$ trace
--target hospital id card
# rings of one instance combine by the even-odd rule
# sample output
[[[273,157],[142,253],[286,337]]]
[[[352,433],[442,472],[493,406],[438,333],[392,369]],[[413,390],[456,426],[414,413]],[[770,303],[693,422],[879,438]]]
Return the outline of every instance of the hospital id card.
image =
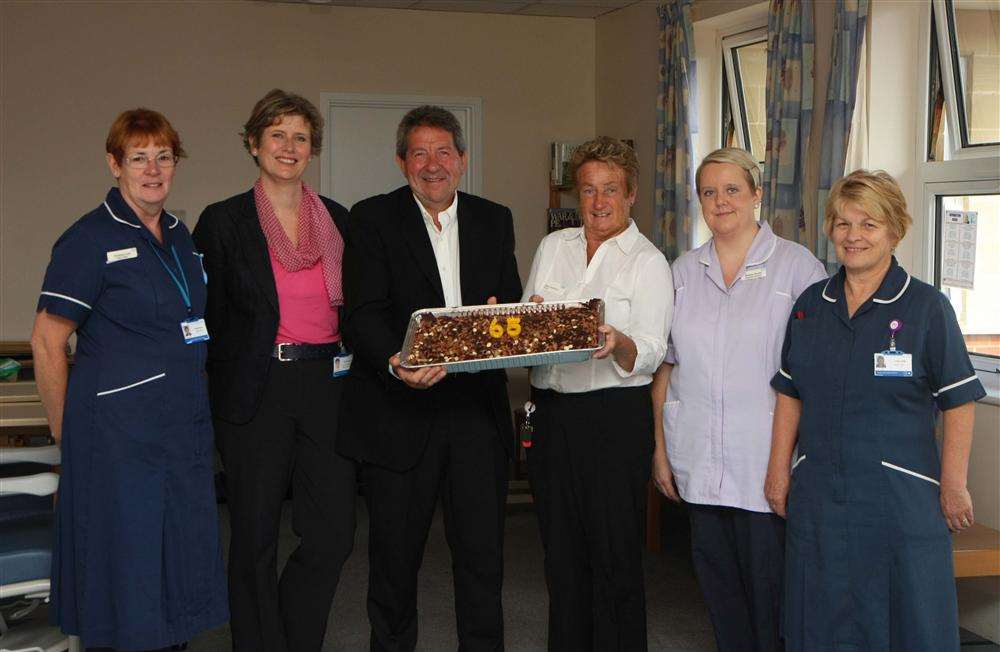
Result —
[[[192,318],[181,322],[181,328],[185,343],[190,344],[206,341],[210,339],[204,318]]]
[[[335,378],[343,377],[348,375],[353,359],[353,354],[344,352],[333,357],[333,366],[332,377]]]
[[[879,377],[912,377],[912,355],[901,351],[889,349],[885,351],[874,353],[874,376]]]

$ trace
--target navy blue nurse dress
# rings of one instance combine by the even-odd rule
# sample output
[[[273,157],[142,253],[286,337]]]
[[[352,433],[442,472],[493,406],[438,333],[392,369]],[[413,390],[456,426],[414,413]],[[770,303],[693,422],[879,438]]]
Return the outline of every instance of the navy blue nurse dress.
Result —
[[[204,368],[206,343],[186,344],[179,324],[189,315],[180,292],[156,254],[177,274],[173,246],[190,290],[193,316],[203,317],[206,294],[204,273],[187,228],[169,213],[161,214],[162,246],[140,222],[116,188],[109,191],[105,203],[76,222],[56,241],[37,307],[77,323],[77,354],[69,377],[62,432],[62,458],[52,579],[52,618],[67,633],[80,636],[85,645],[137,651],[167,647],[229,620],[213,480],[213,436]]]
[[[845,270],[808,288],[797,300],[786,333],[781,368],[771,381],[776,391],[803,401],[798,442],[787,509],[785,612],[786,649],[790,651],[883,650],[942,652],[959,648],[956,596],[949,531],[939,504],[940,461],[934,433],[935,409],[948,410],[986,395],[972,367],[956,317],[947,298],[935,288],[913,278],[894,261],[878,291],[849,318],[844,293]],[[890,348],[890,320],[902,320],[902,328],[895,336],[897,351],[912,355],[912,376],[876,376],[877,354]]]

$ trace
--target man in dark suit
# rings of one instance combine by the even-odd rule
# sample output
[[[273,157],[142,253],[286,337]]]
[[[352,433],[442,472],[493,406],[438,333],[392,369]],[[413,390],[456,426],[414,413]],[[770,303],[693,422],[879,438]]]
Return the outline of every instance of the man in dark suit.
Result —
[[[355,345],[355,354],[338,435],[338,452],[363,462],[363,479],[370,520],[370,568],[368,605],[373,651],[413,651],[417,638],[416,588],[418,571],[438,496],[442,498],[447,539],[453,556],[457,626],[461,651],[503,650],[502,569],[502,548],[507,466],[514,439],[503,370],[448,375],[442,366],[408,370],[400,365],[399,353],[411,313],[421,308],[519,301],[521,286],[515,262],[512,216],[508,208],[456,190],[468,163],[463,133],[454,115],[440,107],[422,106],[405,115],[397,132],[397,162],[409,185],[357,203],[351,211],[352,247],[345,256],[346,335]]]

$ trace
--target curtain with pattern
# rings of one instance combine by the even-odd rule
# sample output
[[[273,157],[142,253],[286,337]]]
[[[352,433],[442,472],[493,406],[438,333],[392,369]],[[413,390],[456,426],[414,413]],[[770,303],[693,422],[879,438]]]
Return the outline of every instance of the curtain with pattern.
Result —
[[[776,234],[787,239],[807,245],[807,234],[802,204],[804,168],[813,112],[814,56],[815,46],[813,0],[771,0],[769,9],[766,105],[767,125],[762,185],[763,191],[761,218],[769,223]]]
[[[697,117],[696,81],[691,13],[692,0],[671,0],[658,7],[660,27],[657,111],[657,138],[655,184],[654,242],[670,261],[692,247],[694,233],[693,216],[697,214],[693,209],[697,200],[693,180],[692,134],[697,132]]]
[[[836,0],[834,30],[831,49],[831,59],[822,134],[822,154],[817,194],[818,206],[816,232],[816,255],[832,274],[839,266],[835,253],[826,236],[823,227],[826,199],[833,184],[844,175],[853,115],[857,96],[860,60],[863,52],[869,6],[869,0]]]

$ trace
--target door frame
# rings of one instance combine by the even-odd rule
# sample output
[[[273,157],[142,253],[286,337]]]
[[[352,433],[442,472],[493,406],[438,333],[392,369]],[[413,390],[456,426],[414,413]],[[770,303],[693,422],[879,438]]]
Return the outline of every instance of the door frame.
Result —
[[[468,127],[465,134],[468,156],[466,175],[470,194],[482,195],[482,163],[484,159],[482,137],[483,98],[477,97],[431,96],[408,94],[386,94],[323,92],[321,96],[321,112],[324,118],[324,142],[333,143],[332,132],[335,126],[334,110],[338,108],[397,108],[404,109],[427,104],[441,106],[460,117],[465,116]],[[331,196],[333,185],[331,176],[336,153],[332,145],[328,145],[320,155],[321,194]]]

